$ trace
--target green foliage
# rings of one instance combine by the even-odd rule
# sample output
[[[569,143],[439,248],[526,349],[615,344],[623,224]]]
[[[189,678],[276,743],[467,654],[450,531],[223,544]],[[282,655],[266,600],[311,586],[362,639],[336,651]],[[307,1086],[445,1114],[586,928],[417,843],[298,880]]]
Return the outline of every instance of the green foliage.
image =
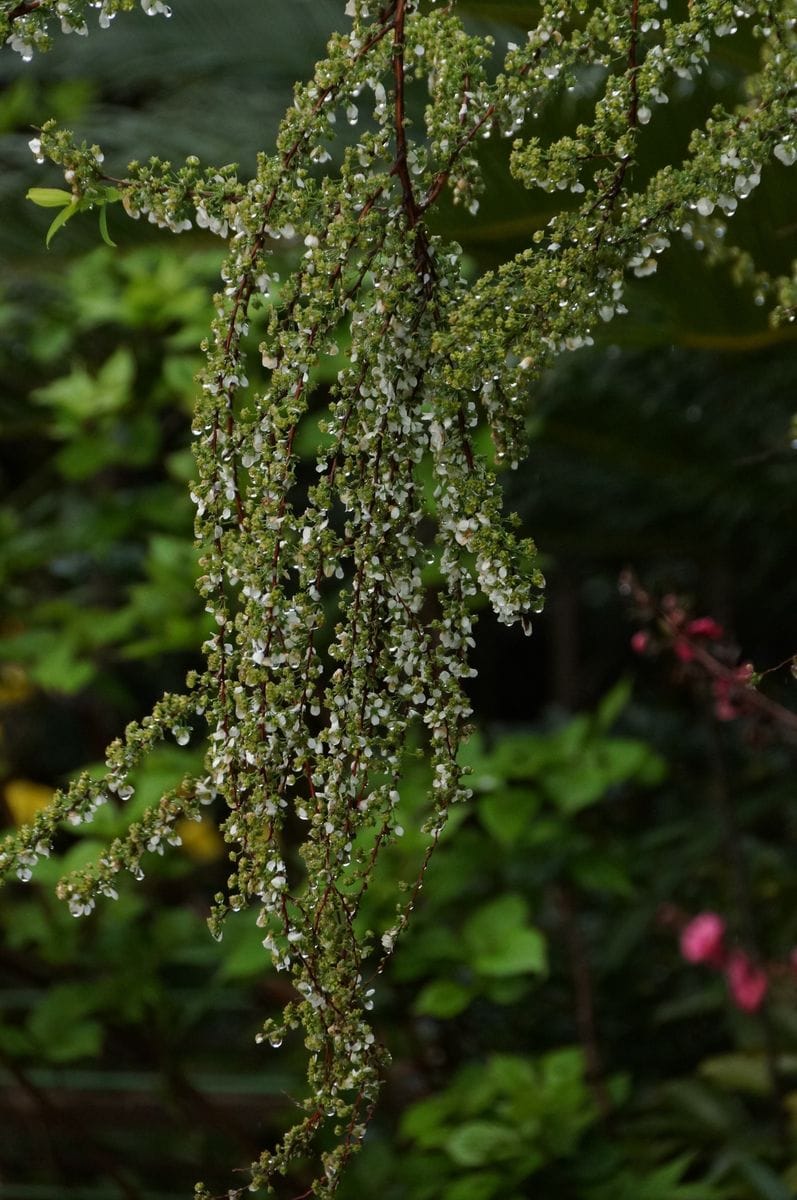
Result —
[[[85,209],[90,210],[97,206],[99,211],[99,227],[102,240],[111,248],[115,248],[115,244],[109,236],[107,218],[107,205],[121,199],[120,193],[115,188],[106,188],[104,194],[100,193],[96,199],[88,200],[80,200],[62,189],[46,188],[31,188],[27,194],[27,198],[40,207],[57,207],[61,210],[53,220],[46,234],[45,241],[48,248],[54,234],[61,228],[77,213]]]
[[[424,1163],[426,1187],[417,1191],[417,1196],[478,1197],[488,1200],[497,1195],[514,1195],[526,1180],[550,1162],[574,1154],[584,1133],[598,1119],[594,1104],[583,1077],[583,1063],[578,1049],[552,1051],[537,1062],[516,1056],[494,1055],[485,1063],[475,1063],[461,1071],[444,1092],[415,1105],[403,1120],[401,1132],[417,1149],[429,1152]]]
[[[207,628],[190,586],[197,562],[190,548],[191,508],[183,489],[191,469],[185,434],[174,416],[189,405],[198,358],[186,348],[198,339],[205,305],[203,287],[217,262],[212,254],[187,259],[144,250],[118,257],[100,250],[71,267],[59,289],[43,288],[32,316],[21,311],[25,300],[15,303],[12,320],[26,324],[27,368],[51,377],[24,400],[25,381],[11,346],[3,359],[9,386],[5,399],[7,437],[19,446],[24,468],[38,480],[36,505],[21,508],[14,493],[0,511],[6,541],[3,568],[6,584],[0,656],[27,669],[32,682],[53,693],[76,693],[102,674],[109,684],[110,662],[168,652],[194,654]]]

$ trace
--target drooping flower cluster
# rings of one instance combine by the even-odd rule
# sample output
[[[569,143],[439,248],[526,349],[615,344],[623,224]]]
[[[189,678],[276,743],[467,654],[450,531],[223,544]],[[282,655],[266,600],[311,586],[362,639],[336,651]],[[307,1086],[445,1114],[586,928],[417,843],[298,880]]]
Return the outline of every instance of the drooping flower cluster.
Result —
[[[175,820],[220,797],[232,869],[225,894],[217,896],[210,927],[221,937],[225,912],[255,904],[275,968],[288,972],[297,997],[262,1035],[276,1044],[294,1027],[304,1029],[310,1087],[303,1120],[253,1165],[252,1188],[271,1187],[294,1159],[311,1154],[320,1129],[332,1122],[339,1144],[323,1154],[312,1194],[330,1196],[375,1104],[384,1055],[369,1026],[369,977],[406,926],[411,899],[372,943],[356,921],[380,849],[395,836],[403,757],[412,730],[423,729],[434,769],[425,866],[451,805],[467,796],[456,754],[470,713],[465,690],[476,593],[484,594],[501,622],[525,626],[542,603],[533,543],[515,537],[494,471],[475,449],[474,431],[482,419],[492,428],[497,462],[516,463],[522,451],[528,387],[554,354],[590,343],[594,327],[622,312],[626,276],[650,274],[676,232],[688,233],[750,192],[768,161],[792,159],[795,106],[794,0],[694,0],[683,19],[668,16],[666,0],[545,1],[523,47],[510,45],[502,72],[490,79],[491,40],[468,33],[449,5],[421,12],[417,0],[348,0],[349,32],[334,36],[310,83],[298,87],[272,155],[262,154],[255,177],[242,183],[229,168],[132,164],[125,180],[106,177],[101,152],[48,123],[31,143],[35,156],[57,164],[80,203],[108,204],[111,183],[127,212],[176,233],[197,224],[229,242],[194,417],[196,534],[203,558],[200,588],[216,630],[205,646],[206,666],[182,696],[169,696],[111,748],[105,780],[82,778],[0,851],[2,872],[27,878],[64,820],[84,821],[110,794],[129,795],[128,773],[158,739],[186,742],[201,715],[210,730],[205,772],[162,799],[92,866],[62,881],[60,893],[78,916],[126,869],[140,875],[142,857],[174,839]],[[521,254],[470,286],[464,279],[460,247],[430,233],[426,216],[446,187],[475,216],[483,183],[474,147],[487,136],[512,138],[511,170],[524,186],[563,193],[563,209]],[[715,39],[730,35],[739,22],[752,23],[761,48],[760,69],[739,109],[717,111],[693,137],[687,159],[639,180],[634,173],[637,145],[676,81],[704,71]],[[134,0],[1,0],[0,34],[25,56],[46,45],[51,22],[80,34],[93,8],[102,26]],[[335,350],[342,325],[351,336],[349,359],[332,390],[312,485],[297,476],[296,431],[307,420],[314,366]],[[546,146],[533,133],[535,116],[575,83],[594,92],[594,120]],[[275,290],[273,250],[285,240],[300,249],[296,271]],[[257,308],[268,310],[258,360],[246,362],[244,344]],[[433,524],[442,585],[429,595],[422,579]],[[425,91],[424,122],[411,127],[406,115],[410,90]],[[307,832],[295,850],[285,830],[289,817]],[[158,0],[141,0],[147,12],[167,11]],[[338,117],[347,134],[335,148]]]

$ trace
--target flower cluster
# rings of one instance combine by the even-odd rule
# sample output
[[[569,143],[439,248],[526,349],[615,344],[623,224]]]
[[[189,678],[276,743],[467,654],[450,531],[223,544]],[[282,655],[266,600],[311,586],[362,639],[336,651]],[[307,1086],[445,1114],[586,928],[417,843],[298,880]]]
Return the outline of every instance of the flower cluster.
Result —
[[[650,657],[669,650],[680,665],[679,675],[698,683],[708,684],[714,716],[725,723],[745,715],[754,716],[789,730],[797,730],[797,717],[794,712],[775,702],[757,688],[763,677],[788,665],[794,676],[797,660],[794,656],[764,672],[757,672],[750,661],[738,662],[738,650],[733,647],[722,625],[711,616],[692,618],[681,598],[671,593],[664,595],[658,603],[638,583],[631,572],[625,571],[621,577],[620,591],[634,602],[636,618],[646,621],[648,627],[636,631],[629,641],[634,654]]]
[[[748,1013],[756,1012],[764,1002],[769,986],[769,979],[766,971],[760,966],[742,949],[728,947],[726,943],[726,924],[723,918],[714,912],[703,912],[691,919],[682,930],[680,938],[680,947],[682,955],[687,962],[706,965],[724,974],[732,1001],[741,1010]]]
[[[143,857],[176,841],[174,822],[218,798],[232,866],[226,890],[215,898],[210,929],[220,938],[228,910],[254,905],[273,966],[289,976],[296,997],[261,1033],[272,1046],[301,1026],[309,1057],[304,1117],[252,1167],[251,1189],[270,1188],[296,1158],[321,1159],[312,1194],[330,1197],[373,1109],[386,1056],[370,1029],[371,977],[399,939],[450,806],[469,796],[457,754],[470,714],[466,693],[476,597],[483,594],[501,621],[529,628],[544,588],[533,541],[516,537],[493,466],[476,451],[476,427],[486,420],[495,442],[495,467],[521,456],[530,386],[554,355],[590,344],[594,327],[622,313],[626,277],[650,275],[676,232],[745,198],[772,157],[784,165],[792,158],[795,73],[793,0],[733,7],[724,0],[694,0],[682,16],[669,16],[665,0],[542,0],[525,44],[509,46],[501,72],[491,78],[492,41],[467,31],[449,5],[422,8],[416,0],[349,0],[347,32],[335,35],[312,80],[297,88],[272,154],[261,154],[254,178],[241,182],[232,168],[203,168],[192,155],[178,170],[157,159],[130,165],[125,179],[107,177],[101,152],[48,123],[32,141],[34,155],[60,166],[76,204],[107,203],[110,183],[127,212],[176,233],[195,224],[228,244],[194,416],[196,535],[202,558],[201,593],[214,622],[203,669],[182,697],[167,697],[112,748],[104,781],[80,779],[0,851],[0,869],[27,879],[64,820],[83,820],[110,795],[126,799],[128,773],[158,739],[185,744],[201,716],[209,729],[204,773],[163,798],[90,866],[63,881],[59,890],[77,916],[87,912],[123,869],[140,877]],[[426,216],[445,189],[473,215],[483,188],[475,147],[485,136],[511,139],[510,168],[522,185],[564,195],[564,207],[518,256],[469,285],[458,245],[431,232]],[[634,182],[635,149],[674,85],[705,70],[714,41],[748,20],[760,47],[760,66],[743,105],[713,112],[683,161]],[[364,934],[357,925],[360,906],[382,848],[401,832],[397,819],[403,759],[419,730],[428,746],[433,778],[420,876],[387,928]],[[135,0],[0,0],[0,34],[25,55],[46,45],[53,21],[80,33],[93,9],[102,25]],[[352,347],[328,398],[312,486],[297,475],[296,431],[310,423],[314,370],[322,355],[335,354],[342,328]],[[536,115],[576,84],[594,101],[593,120],[545,146],[534,133]],[[274,249],[286,243],[295,250],[296,268],[275,294]],[[267,328],[257,356],[245,356],[252,312],[267,307]],[[411,127],[405,116],[408,89],[425,91],[424,121]],[[422,566],[432,557],[442,583],[429,594]],[[330,1124],[338,1142],[321,1151],[318,1137]],[[706,624],[686,634],[692,643],[715,636]],[[141,0],[147,13],[167,12],[160,0]]]

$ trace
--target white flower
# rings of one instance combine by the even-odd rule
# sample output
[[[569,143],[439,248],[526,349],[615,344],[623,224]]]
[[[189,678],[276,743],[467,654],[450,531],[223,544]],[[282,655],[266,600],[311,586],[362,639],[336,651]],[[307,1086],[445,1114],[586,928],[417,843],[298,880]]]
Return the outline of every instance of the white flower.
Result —
[[[786,142],[781,142],[774,149],[774,155],[784,166],[792,166],[797,158],[797,147]]]

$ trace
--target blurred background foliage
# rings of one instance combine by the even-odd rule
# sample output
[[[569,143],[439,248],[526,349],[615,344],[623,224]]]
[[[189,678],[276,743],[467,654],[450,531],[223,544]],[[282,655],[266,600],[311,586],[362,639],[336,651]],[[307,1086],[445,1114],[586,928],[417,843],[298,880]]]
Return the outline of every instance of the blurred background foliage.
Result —
[[[530,457],[505,482],[508,502],[545,553],[550,599],[530,641],[483,615],[475,662],[472,804],[456,812],[417,894],[414,924],[374,991],[374,1024],[394,1055],[382,1106],[342,1194],[402,1200],[786,1200],[797,1193],[797,989],[790,969],[773,967],[766,1006],[750,1015],[733,1008],[720,976],[680,960],[677,931],[695,911],[722,912],[735,940],[763,963],[785,964],[797,940],[793,739],[748,719],[717,725],[709,698],[665,658],[635,658],[618,572],[631,565],[650,588],[684,595],[696,614],[712,614],[760,670],[789,658],[797,648],[795,396],[797,368],[793,330],[771,331],[754,299],[684,244],[663,258],[656,278],[631,284],[628,317],[607,327],[597,346],[561,360],[529,397]],[[32,128],[53,114],[104,146],[111,171],[150,154],[238,162],[246,174],[339,16],[340,3],[191,0],[168,23],[133,14],[99,37],[64,39],[39,62],[0,59],[0,313],[0,539],[0,775],[5,823],[24,822],[73,771],[100,762],[105,744],[196,664],[206,620],[193,589],[190,428],[193,379],[220,257],[219,245],[198,233],[175,239],[111,214],[117,251],[100,245],[95,222],[76,220],[44,251],[47,216],[21,199],[41,178],[26,147]],[[258,1025],[287,998],[249,915],[232,917],[221,945],[209,939],[203,917],[225,873],[224,848],[210,821],[181,827],[184,847],[156,859],[143,883],[123,886],[119,901],[76,923],[53,896],[53,881],[119,831],[124,815],[108,808],[89,826],[64,836],[64,856],[0,897],[0,1189],[5,1200],[177,1200],[200,1175],[220,1187],[286,1124],[300,1084],[301,1046],[255,1046]],[[508,178],[502,145],[482,148],[489,185],[478,221],[444,207],[438,226],[463,243],[474,275],[520,249],[547,219],[550,197],[524,194]],[[764,265],[783,270],[795,253],[795,182],[775,163],[730,230]],[[752,48],[733,39],[708,78],[676,91],[652,143],[661,158],[681,154],[688,131],[716,100],[737,94]],[[427,777],[420,746],[402,795],[404,837],[387,855],[368,898],[367,923],[391,917],[390,878],[416,879]],[[145,806],[192,767],[202,748],[160,749],[138,773],[135,805]],[[462,5],[503,44],[528,23],[529,4],[477,1]],[[543,118],[551,130],[571,119],[584,99],[574,92]],[[794,681],[773,674],[766,690],[793,706]],[[316,432],[310,420],[297,444],[310,463]]]

